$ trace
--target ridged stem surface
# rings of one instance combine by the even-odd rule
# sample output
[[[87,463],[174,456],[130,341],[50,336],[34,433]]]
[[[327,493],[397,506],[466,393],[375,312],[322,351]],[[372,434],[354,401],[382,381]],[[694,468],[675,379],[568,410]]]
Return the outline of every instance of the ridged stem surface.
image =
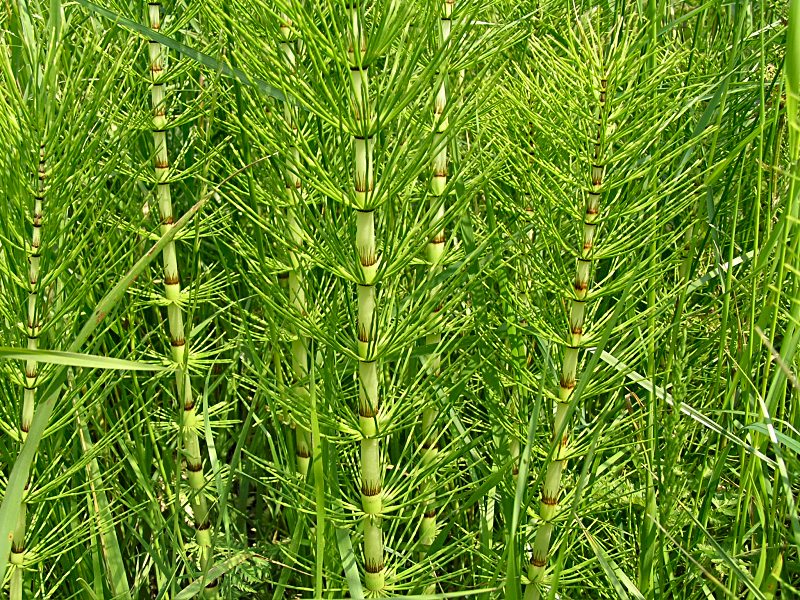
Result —
[[[28,297],[26,331],[28,349],[34,351],[39,348],[38,338],[41,330],[39,293],[40,289],[40,264],[42,245],[42,232],[43,206],[46,188],[46,171],[45,148],[41,144],[39,153],[32,225],[31,241],[28,256]],[[10,561],[14,566],[11,576],[9,596],[12,600],[21,600],[24,596],[24,571],[22,567],[24,561],[27,518],[27,506],[23,498],[16,526],[13,532],[12,546]],[[35,408],[36,388],[39,383],[38,363],[34,360],[27,360],[25,366],[25,379],[20,427],[21,442],[25,441],[33,419]]]
[[[430,193],[430,207],[434,214],[432,225],[436,228],[435,233],[427,245],[426,252],[429,265],[429,276],[433,278],[440,272],[446,241],[443,223],[446,211],[444,195],[448,179],[448,120],[445,114],[447,106],[447,70],[444,64],[440,71],[440,80],[434,96],[434,126],[432,171]],[[436,303],[430,316],[431,332],[426,337],[426,345],[435,348],[426,358],[426,372],[431,384],[430,388],[432,396],[423,410],[421,427],[422,435],[421,462],[423,467],[429,466],[438,454],[436,423],[438,412],[436,406],[440,389],[438,380],[441,368],[441,357],[436,348],[441,343],[439,290],[437,285],[429,294]],[[427,552],[435,539],[437,526],[437,512],[435,501],[426,503],[420,528],[419,539],[423,552]],[[448,44],[454,0],[443,0],[439,24],[440,43],[442,48]],[[435,479],[432,475],[423,485],[423,496],[435,493]]]
[[[191,379],[187,369],[188,345],[186,340],[181,302],[180,276],[175,241],[170,241],[162,251],[165,296],[167,301],[167,322],[172,358],[176,366],[175,372],[177,396],[182,412],[179,428],[190,489],[190,498],[201,567],[204,571],[211,565],[211,527],[208,504],[204,494],[205,480],[198,431],[201,425],[197,416]],[[158,42],[149,40],[149,51],[151,82],[151,95],[153,111],[152,132],[154,144],[154,164],[156,184],[156,194],[161,222],[161,234],[165,235],[173,226],[174,221],[170,183],[170,169],[166,133],[167,128],[165,83],[166,49]],[[161,2],[149,2],[148,7],[149,26],[155,31],[161,30]],[[205,596],[215,596],[218,586],[218,580],[207,582]]]
[[[593,144],[593,159],[591,165],[591,185],[586,195],[585,209],[582,228],[582,242],[579,248],[572,295],[567,300],[570,305],[568,329],[559,383],[558,398],[555,404],[554,436],[561,432],[561,439],[553,441],[558,445],[546,471],[539,511],[539,524],[534,541],[528,572],[529,583],[525,592],[525,600],[538,600],[546,566],[548,561],[555,520],[558,513],[561,478],[569,452],[569,425],[567,417],[577,381],[582,339],[585,328],[589,286],[591,282],[593,258],[604,176],[605,113],[607,80],[604,78],[600,80],[597,98],[598,104],[596,127],[596,138]]]
[[[366,38],[359,4],[353,0],[347,7],[350,20],[348,57],[351,85],[351,106],[353,111],[355,130],[352,141],[354,161],[354,197],[356,205],[356,246],[360,267],[360,280],[357,286],[357,341],[358,353],[359,421],[362,438],[360,444],[361,496],[363,513],[365,585],[371,595],[377,595],[385,587],[385,574],[382,525],[383,514],[382,470],[379,431],[381,421],[377,356],[378,326],[378,309],[375,283],[379,264],[375,227],[376,212],[371,204],[374,187],[374,144],[375,136],[369,93],[369,66],[365,64]]]
[[[288,299],[290,306],[302,316],[306,314],[307,308],[305,292],[305,283],[297,249],[301,246],[303,242],[297,219],[297,209],[303,198],[303,190],[298,171],[299,165],[299,151],[293,143],[287,150],[285,158],[284,177],[287,204],[286,217],[290,248],[289,255],[291,269],[288,274]],[[308,373],[308,340],[297,330],[291,343],[291,362],[295,397],[307,397],[308,391],[305,383]],[[295,429],[296,445],[296,470],[303,479],[307,475],[311,453],[311,437],[309,432],[300,424],[295,421],[293,425]],[[291,18],[284,13],[281,25],[281,51],[285,64],[291,73],[296,70],[296,48],[298,44],[294,39]],[[296,109],[290,102],[284,102],[284,118],[288,134],[293,138],[298,135],[298,129]]]

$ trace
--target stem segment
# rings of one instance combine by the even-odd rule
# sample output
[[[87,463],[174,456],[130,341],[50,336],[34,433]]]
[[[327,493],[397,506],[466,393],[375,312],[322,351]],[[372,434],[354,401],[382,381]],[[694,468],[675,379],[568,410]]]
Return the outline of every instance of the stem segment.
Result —
[[[287,201],[286,215],[291,249],[289,255],[291,267],[288,277],[288,298],[290,306],[302,316],[307,312],[304,277],[301,269],[299,253],[293,249],[302,246],[302,237],[297,220],[297,206],[303,199],[302,185],[298,174],[299,154],[298,148],[294,144],[287,149],[284,168],[284,176]],[[308,339],[297,331],[291,345],[291,360],[294,382],[294,391],[297,396],[308,397],[306,382],[308,374]],[[294,425],[296,440],[296,470],[303,479],[307,475],[311,453],[311,434],[295,420]],[[282,37],[281,50],[285,64],[291,72],[296,69],[296,57],[295,48],[300,44],[294,40],[291,18],[284,13],[280,29]],[[296,109],[291,103],[284,102],[284,119],[288,132],[293,138],[298,135],[298,130]]]

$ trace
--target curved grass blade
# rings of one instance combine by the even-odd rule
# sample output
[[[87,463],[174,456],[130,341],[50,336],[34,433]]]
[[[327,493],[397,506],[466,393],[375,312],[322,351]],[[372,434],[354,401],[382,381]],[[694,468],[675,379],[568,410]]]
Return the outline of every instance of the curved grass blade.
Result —
[[[203,577],[197,579],[174,596],[174,600],[188,600],[198,595],[204,588],[208,580],[217,580],[224,575],[239,565],[256,556],[251,552],[245,550],[234,555],[223,561],[217,563],[212,567],[208,571]]]
[[[140,371],[162,371],[166,369],[165,365],[142,361],[135,361],[95,355],[72,352],[45,350],[39,349],[33,350],[18,348],[0,347],[0,359],[13,360],[23,360],[34,359],[38,362],[81,368]]]

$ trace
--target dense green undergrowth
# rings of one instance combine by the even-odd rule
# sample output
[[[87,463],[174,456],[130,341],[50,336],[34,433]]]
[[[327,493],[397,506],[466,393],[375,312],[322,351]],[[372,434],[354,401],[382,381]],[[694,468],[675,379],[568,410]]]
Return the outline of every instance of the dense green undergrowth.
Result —
[[[544,3],[464,0],[227,0],[132,3],[116,0],[10,0],[0,7],[0,577],[8,598],[516,598],[792,598],[800,593],[798,342],[800,334],[800,1]]]

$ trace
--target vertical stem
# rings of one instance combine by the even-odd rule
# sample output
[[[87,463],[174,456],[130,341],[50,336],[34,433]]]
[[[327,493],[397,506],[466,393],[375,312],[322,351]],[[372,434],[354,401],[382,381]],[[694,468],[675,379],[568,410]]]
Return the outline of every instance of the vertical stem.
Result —
[[[434,117],[433,154],[430,199],[430,207],[434,214],[432,223],[437,230],[427,245],[427,257],[429,265],[429,277],[435,277],[441,270],[446,238],[443,225],[446,209],[444,194],[448,178],[448,120],[444,113],[447,107],[447,69],[444,61],[440,73],[440,82],[434,98]],[[438,453],[435,423],[439,414],[436,407],[441,391],[438,379],[440,375],[441,357],[436,349],[441,341],[440,322],[441,303],[437,301],[430,316],[431,332],[426,337],[426,344],[434,348],[426,359],[426,373],[431,382],[432,398],[423,411],[421,428],[422,434],[422,447],[421,462],[425,468],[434,461]],[[419,539],[423,552],[427,553],[435,538],[437,525],[435,499],[435,477],[431,476],[423,485],[423,495],[433,494],[434,498],[425,504],[423,517],[420,528]],[[454,0],[443,0],[440,22],[440,45],[445,48],[449,40]],[[436,301],[439,291],[439,285],[430,290],[430,297]]]
[[[41,330],[39,294],[40,264],[42,241],[41,233],[43,213],[43,203],[45,196],[46,166],[44,144],[40,144],[39,158],[32,224],[32,230],[28,261],[28,295],[26,333],[27,337],[27,349],[36,351],[39,347],[38,338]],[[9,597],[13,600],[21,600],[24,596],[24,573],[22,566],[24,561],[27,512],[26,502],[23,496],[16,526],[13,531],[12,547],[10,561],[15,567],[12,572]],[[38,383],[38,363],[34,360],[27,360],[25,367],[25,381],[20,428],[20,440],[24,442],[30,429],[34,414],[36,390]]]
[[[652,386],[648,394],[647,426],[645,461],[645,509],[642,515],[640,538],[639,582],[641,591],[648,597],[652,597],[653,574],[656,548],[656,526],[658,515],[653,471],[657,468],[656,459],[656,436],[655,423],[657,407],[657,400],[654,392],[656,384],[656,324],[655,320],[656,290],[658,279],[655,268],[649,282],[647,295],[648,309],[647,325],[648,329],[648,347],[647,374]],[[655,0],[648,0],[647,11],[649,43],[648,48],[647,73],[653,73],[655,68],[658,22],[657,4]],[[650,243],[649,254],[654,267],[658,258],[658,247],[655,235]],[[654,186],[658,184],[654,181],[650,184]]]
[[[361,444],[361,497],[364,516],[364,542],[365,584],[369,592],[376,593],[382,590],[385,584],[382,526],[382,470],[379,437],[379,426],[381,422],[377,357],[378,311],[375,283],[379,264],[375,231],[375,209],[371,204],[374,187],[374,136],[373,119],[369,95],[369,83],[368,66],[363,61],[366,51],[366,39],[357,0],[352,0],[347,7],[351,24],[348,54],[351,82],[351,102],[356,127],[353,137],[354,159],[354,193],[357,210],[356,247],[360,265],[361,279],[357,286],[357,328],[359,399],[359,420],[362,437]]]
[[[293,249],[302,246],[302,238],[297,219],[297,206],[302,200],[302,185],[298,174],[299,160],[299,152],[296,145],[292,145],[287,150],[284,169],[285,188],[287,200],[286,216],[291,247],[289,254],[291,269],[288,275],[288,298],[290,306],[302,316],[306,314],[307,308],[305,293],[305,285],[298,252]],[[308,371],[308,340],[298,330],[291,344],[291,358],[295,397],[307,397],[308,393],[306,386]],[[301,424],[294,422],[296,441],[296,470],[301,477],[306,478],[311,452],[311,435]],[[291,72],[296,70],[296,62],[295,46],[293,38],[292,22],[289,15],[283,14],[280,28],[282,37],[281,50],[285,64]],[[284,119],[288,132],[294,139],[298,134],[297,117],[294,106],[288,102],[284,102]]]
[[[171,241],[164,247],[162,254],[164,273],[165,296],[168,302],[167,309],[168,330],[172,351],[172,358],[176,365],[175,374],[178,400],[182,409],[180,432],[187,470],[187,477],[191,490],[190,498],[194,519],[201,568],[205,571],[209,568],[211,560],[211,526],[208,506],[204,493],[205,481],[198,432],[199,425],[191,381],[187,368],[189,352],[185,332],[181,302],[180,276],[175,242]],[[159,43],[150,39],[149,46],[153,116],[152,132],[155,150],[154,161],[156,193],[161,221],[161,234],[165,235],[174,225],[170,185],[170,170],[166,134],[167,126],[164,77],[166,49]],[[148,2],[149,26],[155,31],[159,31],[161,26],[161,2]],[[207,583],[205,592],[207,596],[215,596],[219,582],[215,580]]]
[[[539,511],[540,524],[535,537],[528,573],[529,584],[525,592],[525,600],[538,600],[548,558],[553,530],[553,520],[557,514],[562,472],[569,452],[569,424],[566,420],[578,376],[579,354],[586,322],[586,309],[589,298],[588,293],[591,277],[597,224],[599,213],[604,173],[605,111],[607,82],[604,77],[599,83],[598,100],[597,136],[593,146],[593,160],[591,166],[591,186],[587,194],[583,224],[582,244],[579,248],[572,296],[567,299],[570,303],[569,325],[560,375],[558,399],[555,404],[554,436],[562,432],[555,453],[546,471]]]

